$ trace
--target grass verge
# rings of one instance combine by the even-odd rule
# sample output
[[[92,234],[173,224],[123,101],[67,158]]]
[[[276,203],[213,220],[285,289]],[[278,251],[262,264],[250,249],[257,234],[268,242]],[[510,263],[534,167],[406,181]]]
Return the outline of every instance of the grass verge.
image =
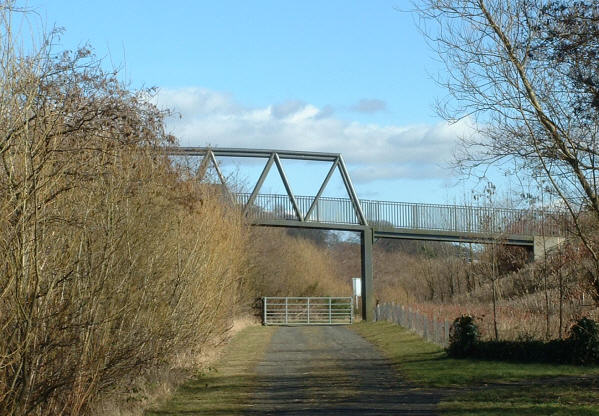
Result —
[[[596,385],[592,388],[580,386],[556,385],[547,386],[535,385],[526,387],[520,386],[494,388],[462,393],[448,397],[439,404],[439,409],[443,411],[443,415],[460,416],[470,415],[483,416],[537,416],[541,415],[564,416],[594,416],[599,415],[599,391]]]
[[[351,328],[378,347],[397,367],[401,374],[414,383],[420,386],[458,389],[456,393],[446,396],[439,407],[445,414],[454,415],[547,415],[599,415],[599,368],[562,365],[511,363],[505,362],[448,358],[443,349],[394,324],[384,322],[355,324]]]
[[[159,406],[145,412],[146,416],[183,414],[190,415],[241,415],[255,386],[255,378],[253,374],[253,369],[262,358],[276,328],[272,327],[252,326],[237,333],[226,348],[222,356],[214,366],[203,372],[182,385],[169,400]]]

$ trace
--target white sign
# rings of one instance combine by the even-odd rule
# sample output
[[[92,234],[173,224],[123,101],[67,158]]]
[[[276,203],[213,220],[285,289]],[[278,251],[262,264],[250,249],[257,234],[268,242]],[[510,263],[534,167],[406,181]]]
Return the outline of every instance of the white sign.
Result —
[[[353,292],[354,296],[361,296],[361,278],[352,278],[353,286]]]

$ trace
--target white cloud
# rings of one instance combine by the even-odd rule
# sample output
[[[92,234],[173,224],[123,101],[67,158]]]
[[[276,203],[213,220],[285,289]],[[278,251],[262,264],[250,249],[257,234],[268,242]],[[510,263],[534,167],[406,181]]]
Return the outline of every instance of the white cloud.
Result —
[[[174,108],[183,118],[187,118],[192,117],[198,114],[206,114],[213,113],[232,114],[239,113],[242,109],[236,105],[231,95],[221,93],[217,93],[203,88],[195,87],[189,87],[180,89],[161,89],[159,95],[159,102],[163,103],[170,108]]]
[[[326,107],[322,109],[300,101],[291,101],[258,108],[245,107],[236,102],[231,95],[200,88],[184,88],[174,90],[164,89],[159,92],[156,101],[160,107],[173,109],[182,116],[168,120],[169,127],[183,146],[202,146],[264,148],[342,153],[347,163],[351,165],[353,181],[364,183],[375,180],[410,178],[415,179],[448,178],[451,174],[446,167],[450,160],[459,137],[472,131],[472,125],[467,120],[451,125],[443,122],[435,125],[385,125],[350,122],[333,117],[333,109]]]
[[[369,99],[365,98],[358,101],[357,103],[350,107],[354,111],[365,113],[373,113],[386,110],[387,106],[386,102],[382,100],[378,99]]]

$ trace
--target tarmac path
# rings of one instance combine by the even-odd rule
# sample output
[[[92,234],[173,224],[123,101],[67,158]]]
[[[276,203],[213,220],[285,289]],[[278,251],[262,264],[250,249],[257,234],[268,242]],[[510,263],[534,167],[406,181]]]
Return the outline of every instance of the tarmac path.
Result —
[[[255,393],[247,415],[315,416],[356,415],[372,416],[379,415],[435,415],[435,409],[440,397],[438,393],[416,388],[403,381],[391,364],[374,346],[346,327],[338,326],[300,326],[296,327],[280,327],[273,336],[264,358],[258,365],[256,369],[260,387]]]

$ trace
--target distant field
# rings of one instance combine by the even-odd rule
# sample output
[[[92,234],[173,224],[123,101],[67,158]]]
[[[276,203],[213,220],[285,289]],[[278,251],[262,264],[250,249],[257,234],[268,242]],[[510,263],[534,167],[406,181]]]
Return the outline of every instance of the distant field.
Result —
[[[562,365],[528,364],[473,360],[460,360],[448,358],[443,350],[434,344],[424,342],[421,338],[398,326],[387,322],[354,324],[351,328],[378,347],[384,354],[394,362],[401,374],[418,386],[448,388],[448,393],[441,402],[439,407],[443,414],[484,416],[489,415],[599,415],[599,368]]]

